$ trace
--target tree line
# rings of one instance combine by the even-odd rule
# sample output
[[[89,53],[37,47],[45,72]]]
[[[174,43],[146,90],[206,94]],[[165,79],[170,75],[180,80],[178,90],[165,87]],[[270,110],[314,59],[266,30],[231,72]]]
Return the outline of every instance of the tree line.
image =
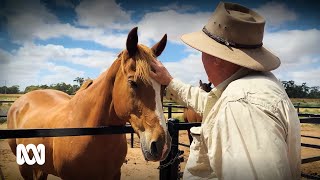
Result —
[[[75,94],[85,80],[84,78],[78,77],[73,80],[79,84],[75,85],[67,84],[63,82],[55,84],[49,85],[31,85],[26,87],[24,91],[20,91],[18,86],[16,85],[9,87],[4,86],[0,87],[0,94],[13,94],[26,93],[34,90],[41,89],[53,89],[62,91],[70,95]],[[292,81],[282,81],[282,85],[283,85],[287,93],[290,98],[320,98],[320,90],[319,86],[308,87],[306,83],[302,83],[301,85],[295,84],[295,82],[291,80]]]
[[[320,90],[319,86],[316,86],[310,87],[306,85],[308,84],[304,83],[303,83],[300,85],[295,84],[295,82],[291,80],[292,81],[282,81],[282,85],[283,85],[287,93],[290,98],[320,98]]]
[[[75,94],[77,90],[79,90],[80,87],[85,80],[85,79],[81,77],[78,77],[73,80],[79,84],[75,85],[67,84],[63,82],[55,84],[47,85],[32,85],[28,86],[23,90],[25,91],[20,91],[19,87],[20,86],[16,85],[9,87],[4,86],[0,87],[0,94],[21,94],[30,92],[35,90],[44,89],[52,89],[62,91],[70,95],[71,95]]]

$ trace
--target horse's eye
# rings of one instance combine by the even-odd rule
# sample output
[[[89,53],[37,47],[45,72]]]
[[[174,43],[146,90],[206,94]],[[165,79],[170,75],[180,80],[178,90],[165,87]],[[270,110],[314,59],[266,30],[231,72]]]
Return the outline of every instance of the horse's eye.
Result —
[[[129,83],[132,88],[137,88],[138,87],[137,82],[136,82],[132,80],[128,80]]]

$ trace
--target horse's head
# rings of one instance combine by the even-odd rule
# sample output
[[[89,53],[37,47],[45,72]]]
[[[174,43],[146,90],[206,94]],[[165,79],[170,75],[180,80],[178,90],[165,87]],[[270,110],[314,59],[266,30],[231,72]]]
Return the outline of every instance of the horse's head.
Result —
[[[160,55],[166,46],[167,37],[166,35],[156,44],[151,49],[143,45],[138,45],[138,41],[137,28],[133,28],[128,35],[126,45],[126,49],[119,54],[119,58],[121,61],[121,66],[115,78],[113,93],[112,93],[115,112],[119,118],[129,121],[133,128],[140,138],[141,146],[145,159],[153,161],[163,160],[167,155],[170,149],[171,143],[171,138],[168,132],[162,106],[162,97],[164,88],[149,76],[151,70],[150,61]]]
[[[199,83],[199,87],[204,90],[204,91],[209,92],[212,90],[211,85],[211,83],[203,83],[200,79]]]

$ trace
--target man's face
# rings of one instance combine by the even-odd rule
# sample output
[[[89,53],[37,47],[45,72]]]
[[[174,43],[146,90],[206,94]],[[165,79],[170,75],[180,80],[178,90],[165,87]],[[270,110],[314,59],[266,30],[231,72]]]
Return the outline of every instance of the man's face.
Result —
[[[214,56],[202,52],[202,61],[206,72],[208,77],[208,81],[213,83],[215,86],[219,84],[236,72],[238,70],[242,67],[241,66],[234,64],[230,62],[226,61]]]
[[[215,72],[217,72],[216,69],[218,66],[220,61],[221,61],[220,59],[210,55],[203,52],[202,53],[202,60],[206,73],[208,77],[208,81],[211,82],[210,77],[214,77],[216,76]]]

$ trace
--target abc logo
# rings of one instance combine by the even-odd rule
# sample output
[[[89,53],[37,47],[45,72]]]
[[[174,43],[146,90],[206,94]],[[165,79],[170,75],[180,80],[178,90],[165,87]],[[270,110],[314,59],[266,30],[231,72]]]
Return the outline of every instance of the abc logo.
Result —
[[[26,146],[25,146],[22,144],[18,144],[16,150],[16,160],[17,164],[22,165],[25,163],[29,165],[33,165],[36,163],[39,165],[43,165],[45,162],[45,146],[42,144],[38,144],[37,148],[34,144],[29,144]],[[33,154],[33,157],[30,159],[28,152],[31,150]]]

